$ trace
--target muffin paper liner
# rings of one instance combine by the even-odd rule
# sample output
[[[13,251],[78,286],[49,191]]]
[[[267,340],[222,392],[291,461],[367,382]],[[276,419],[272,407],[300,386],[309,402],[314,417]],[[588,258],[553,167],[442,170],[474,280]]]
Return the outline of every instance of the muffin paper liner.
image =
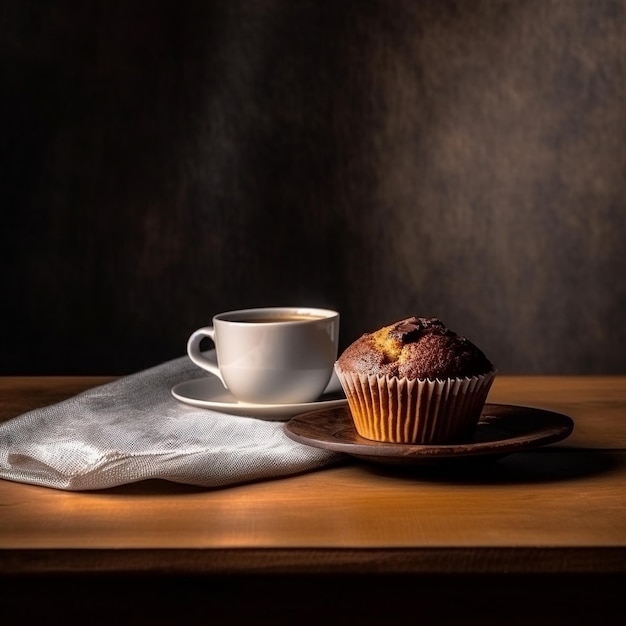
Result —
[[[496,374],[495,371],[476,377],[426,380],[361,374],[343,371],[336,365],[335,370],[344,390],[357,433],[363,437],[374,441],[431,445],[463,442],[471,438],[480,418],[481,412]]]

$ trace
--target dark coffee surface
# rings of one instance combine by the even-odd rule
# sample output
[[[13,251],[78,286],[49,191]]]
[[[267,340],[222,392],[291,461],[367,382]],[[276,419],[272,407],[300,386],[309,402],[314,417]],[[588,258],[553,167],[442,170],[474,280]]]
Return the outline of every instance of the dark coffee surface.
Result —
[[[84,3],[80,10],[66,0],[19,0],[0,19],[3,138],[0,193],[2,270],[0,374],[123,374],[183,355],[188,335],[221,311],[288,304],[333,308],[341,312],[340,349],[364,333],[410,315],[441,318],[480,345],[501,373],[624,373],[626,369],[626,281],[622,280],[626,263],[626,63],[626,0],[563,2],[493,0],[364,2],[360,1],[173,2],[129,3]]]
[[[286,315],[282,316],[253,317],[237,319],[231,320],[233,321],[243,323],[252,323],[256,324],[286,322],[298,322],[319,320],[324,318],[320,316],[294,315]]]

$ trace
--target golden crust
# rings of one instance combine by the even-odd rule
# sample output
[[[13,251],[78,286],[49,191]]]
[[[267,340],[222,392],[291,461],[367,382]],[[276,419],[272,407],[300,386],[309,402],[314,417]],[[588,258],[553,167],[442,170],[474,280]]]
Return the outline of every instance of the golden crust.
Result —
[[[410,317],[363,335],[345,349],[339,358],[337,364],[341,369],[358,373],[422,379],[460,378],[478,376],[494,370],[494,366],[481,350],[470,341],[447,328],[438,318],[428,318]]]

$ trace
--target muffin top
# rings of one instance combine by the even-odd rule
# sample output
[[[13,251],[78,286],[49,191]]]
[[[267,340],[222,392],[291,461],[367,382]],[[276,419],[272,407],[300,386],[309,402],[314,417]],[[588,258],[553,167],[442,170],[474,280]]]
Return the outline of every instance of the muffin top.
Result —
[[[410,317],[370,333],[366,333],[346,348],[336,362],[340,370],[371,375],[405,377],[413,379],[430,379],[459,378],[477,376],[493,371],[494,366],[480,349],[466,338],[459,335],[448,328],[437,318]]]

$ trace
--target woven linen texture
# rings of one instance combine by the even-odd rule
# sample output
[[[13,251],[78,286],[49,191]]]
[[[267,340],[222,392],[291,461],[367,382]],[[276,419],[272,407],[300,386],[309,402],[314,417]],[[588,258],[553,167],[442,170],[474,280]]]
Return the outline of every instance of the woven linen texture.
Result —
[[[66,490],[98,490],[148,479],[159,479],[207,487],[219,487],[252,481],[282,477],[328,465],[338,459],[338,454],[294,442],[283,433],[283,422],[235,416],[186,405],[173,398],[170,391],[175,384],[202,376],[203,372],[185,356],[99,386],[56,404],[30,411],[0,424],[0,478]]]

